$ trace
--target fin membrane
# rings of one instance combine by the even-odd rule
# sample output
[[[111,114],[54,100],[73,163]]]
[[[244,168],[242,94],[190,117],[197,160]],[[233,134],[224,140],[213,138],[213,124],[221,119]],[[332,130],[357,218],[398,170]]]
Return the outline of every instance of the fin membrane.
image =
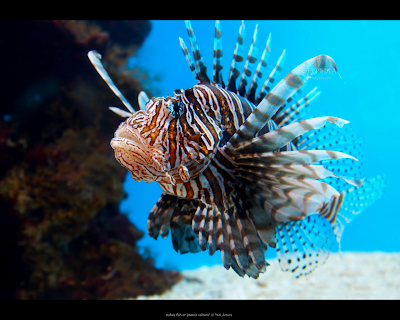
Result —
[[[340,210],[337,215],[336,219],[333,224],[337,241],[340,245],[340,240],[344,229],[354,218],[382,197],[387,184],[387,179],[385,175],[378,175],[375,177],[365,179],[363,185],[358,187],[352,187],[343,192],[345,196]]]
[[[310,273],[318,266],[323,264],[328,257],[335,239],[332,226],[325,218],[318,215],[311,215],[303,220],[294,222],[282,223],[276,228],[277,238],[277,253],[278,261],[282,271],[289,271],[293,273],[296,278]]]
[[[164,192],[154,206],[150,212],[148,219],[147,226],[148,230],[148,234],[155,239],[161,234],[163,238],[167,237],[169,232],[170,220],[175,209],[177,201],[177,197]]]
[[[171,219],[170,224],[172,240],[173,248],[181,254],[189,253],[196,253],[200,251],[198,236],[193,232],[192,227],[192,221],[194,213],[198,205],[196,201],[185,200],[180,198],[177,203]]]

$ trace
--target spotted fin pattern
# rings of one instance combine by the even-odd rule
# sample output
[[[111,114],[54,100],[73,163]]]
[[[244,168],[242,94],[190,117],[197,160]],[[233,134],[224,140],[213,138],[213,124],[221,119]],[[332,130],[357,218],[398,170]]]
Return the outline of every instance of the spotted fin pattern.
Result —
[[[283,271],[291,271],[297,277],[310,273],[327,259],[332,243],[337,242],[340,250],[340,242],[345,226],[366,208],[380,198],[386,185],[386,180],[384,176],[378,176],[374,178],[348,181],[345,176],[338,180],[336,175],[361,176],[361,167],[360,162],[356,162],[351,159],[341,159],[336,161],[324,161],[315,163],[323,166],[333,175],[329,177],[320,176],[321,181],[325,182],[341,192],[339,196],[335,195],[330,200],[318,214],[320,220],[327,223],[322,234],[327,231],[329,240],[324,246],[323,254],[308,250],[315,258],[305,261],[299,252],[286,245],[286,250],[282,250],[285,238],[281,238],[280,248],[278,255],[280,266]],[[326,126],[313,131],[303,133],[293,140],[294,145],[301,150],[313,149],[318,150],[335,150],[339,152],[350,152],[358,158],[362,158],[361,141],[350,125],[339,130],[333,126]],[[304,220],[285,224],[277,227],[277,239],[288,233],[292,233],[302,228]],[[305,116],[291,107],[289,113],[284,117],[277,118],[280,124],[292,123],[294,113],[299,118]],[[354,186],[349,188],[349,183],[353,184],[357,182]],[[311,228],[316,227],[311,223]]]
[[[357,216],[383,196],[383,191],[385,190],[387,183],[387,179],[385,175],[377,175],[376,177],[365,179],[362,186],[350,188],[342,192],[345,195],[343,203],[339,211],[333,224],[336,239],[340,247],[340,241],[344,228],[348,224]]]
[[[323,264],[328,257],[335,240],[332,226],[325,218],[315,214],[308,217],[301,221],[282,223],[277,228],[277,257],[282,271],[289,271],[293,273],[296,278],[310,273],[318,266]]]

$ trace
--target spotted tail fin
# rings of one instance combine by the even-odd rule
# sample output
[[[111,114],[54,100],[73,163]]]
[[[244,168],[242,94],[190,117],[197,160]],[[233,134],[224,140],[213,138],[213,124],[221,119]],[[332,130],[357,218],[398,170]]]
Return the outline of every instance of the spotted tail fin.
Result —
[[[379,175],[373,178],[365,180],[362,186],[354,187],[342,192],[339,197],[332,197],[331,201],[317,214],[310,216],[303,220],[283,223],[276,227],[277,249],[277,253],[278,261],[282,270],[292,272],[296,278],[310,273],[318,266],[324,263],[328,257],[334,243],[337,242],[340,250],[340,242],[345,226],[351,222],[355,217],[381,197],[386,186],[386,179],[384,175]]]
[[[289,271],[293,273],[296,278],[311,273],[317,267],[325,262],[329,255],[335,240],[333,230],[329,222],[324,218],[316,214],[308,217],[301,221],[282,223],[277,228],[277,257],[282,271]]]

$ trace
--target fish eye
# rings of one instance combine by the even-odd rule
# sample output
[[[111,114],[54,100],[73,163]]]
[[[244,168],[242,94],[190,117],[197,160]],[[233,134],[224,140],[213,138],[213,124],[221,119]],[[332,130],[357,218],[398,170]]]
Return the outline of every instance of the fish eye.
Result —
[[[174,95],[178,95],[182,94],[182,90],[180,89],[176,89],[173,91]]]
[[[184,111],[184,107],[183,103],[174,99],[172,99],[169,104],[169,109],[172,116],[176,118],[180,117],[182,115]]]

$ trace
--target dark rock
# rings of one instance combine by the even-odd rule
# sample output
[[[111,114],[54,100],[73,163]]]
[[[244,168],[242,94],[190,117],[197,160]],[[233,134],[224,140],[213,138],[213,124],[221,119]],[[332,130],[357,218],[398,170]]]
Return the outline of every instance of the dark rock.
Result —
[[[0,266],[0,299],[116,299],[161,293],[181,278],[179,273],[156,269],[151,259],[140,256],[135,244],[142,235],[119,210],[119,202],[125,197],[122,185],[126,172],[115,159],[109,142],[122,119],[108,110],[108,106],[121,106],[121,102],[113,94],[89,62],[87,52],[96,48],[103,56],[103,60],[110,75],[133,106],[137,109],[137,95],[142,89],[138,80],[127,72],[116,72],[125,66],[128,57],[134,54],[150,31],[149,21],[134,22],[90,21],[66,21],[0,21],[2,56],[0,60],[0,91],[2,98],[0,125],[0,238],[2,246],[2,262]],[[129,40],[124,34],[129,32]]]

